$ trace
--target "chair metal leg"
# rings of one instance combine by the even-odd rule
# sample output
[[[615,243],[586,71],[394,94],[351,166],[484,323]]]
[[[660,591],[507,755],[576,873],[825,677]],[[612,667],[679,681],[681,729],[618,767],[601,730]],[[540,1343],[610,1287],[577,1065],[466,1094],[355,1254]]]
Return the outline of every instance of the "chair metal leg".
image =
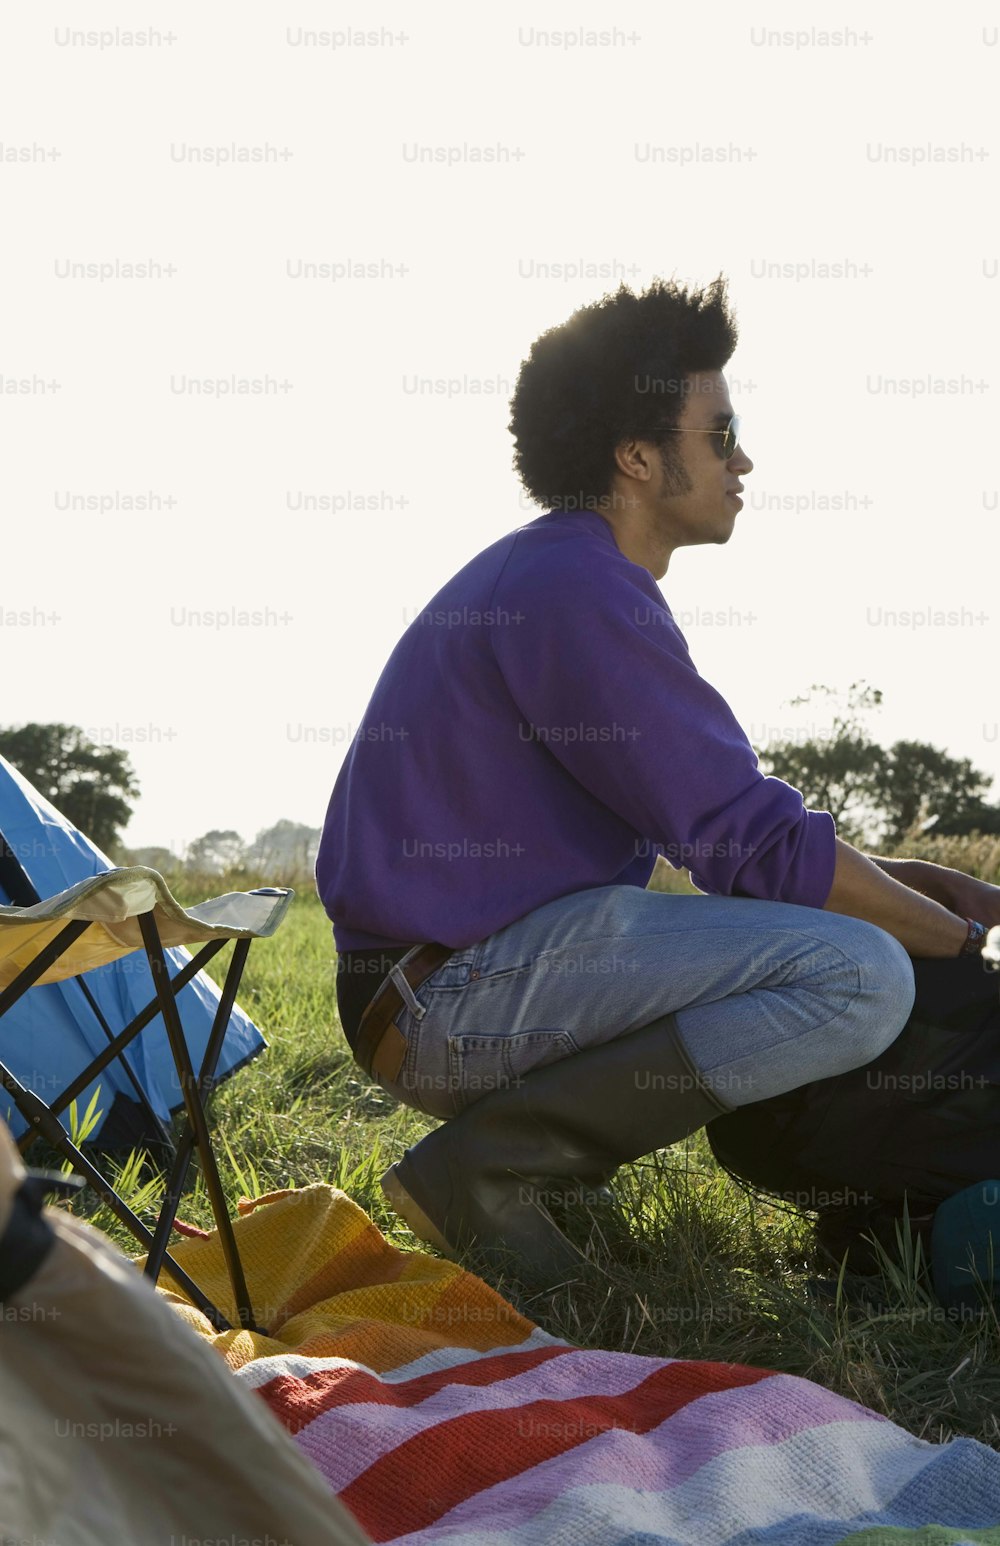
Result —
[[[39,953],[30,963],[19,971],[17,976],[0,994],[0,1018],[4,1015],[61,955],[65,953],[75,941],[90,925],[90,920],[71,920]]]
[[[49,1105],[56,1114],[61,1113],[93,1080],[160,1012],[159,1000],[155,997],[114,1039]],[[175,996],[228,941],[216,940],[208,943],[183,967],[171,981],[171,991]]]
[[[46,1103],[22,1085],[4,1064],[0,1063],[0,1084],[12,1097],[23,1117],[60,1153],[73,1165],[75,1171],[83,1176],[119,1220],[148,1251],[153,1242],[152,1234],[86,1156],[79,1150]],[[165,1265],[177,1285],[206,1316],[217,1331],[232,1330],[229,1322],[180,1266],[167,1253],[164,1257]]]
[[[180,1022],[176,1000],[172,992],[163,948],[152,912],[140,914],[138,919],[154,982],[160,1007],[181,1085],[188,1117],[193,1129],[202,1164],[202,1169],[230,1278],[240,1324],[248,1328],[254,1325],[252,1309],[208,1129],[206,1115]]]
[[[155,1282],[161,1265],[185,1184],[188,1170],[197,1141],[192,1123],[188,1118],[179,1139],[151,1249],[144,1272]],[[249,950],[250,940],[236,940],[197,1082],[198,1093],[201,1098],[210,1089]]]
[[[155,1111],[132,1066],[122,1048],[118,1060],[126,1075],[135,1094],[136,1099],[149,1125],[159,1136],[161,1142],[169,1148],[173,1147],[168,1126]],[[83,977],[77,977],[76,982],[88,1003],[108,1043],[113,1043],[114,1035],[88,985]]]

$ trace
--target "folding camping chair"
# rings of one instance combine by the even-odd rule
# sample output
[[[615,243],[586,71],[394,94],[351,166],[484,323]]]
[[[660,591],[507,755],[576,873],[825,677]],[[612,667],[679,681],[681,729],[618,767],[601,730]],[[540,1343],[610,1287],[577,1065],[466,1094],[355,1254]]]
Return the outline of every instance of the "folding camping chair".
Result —
[[[169,1255],[167,1245],[194,1151],[198,1152],[215,1222],[225,1255],[240,1325],[254,1329],[252,1310],[208,1130],[203,1096],[210,1089],[251,941],[275,933],[294,893],[285,888],[264,888],[244,893],[229,893],[184,910],[172,896],[161,874],[140,866],[113,869],[89,878],[32,906],[0,906],[0,1018],[32,986],[75,976],[144,947],[155,984],[155,998],[49,1103],[28,1087],[0,1060],[0,1082],[29,1126],[19,1145],[23,1151],[43,1136],[92,1187],[148,1253],[144,1273],[155,1283],[164,1264],[177,1284],[219,1330],[232,1329],[225,1317]],[[177,1147],[155,1230],[151,1232],[74,1142],[58,1116],[114,1058],[127,1068],[123,1050],[159,1013],[162,1017],[186,1109],[186,1122]],[[195,1075],[177,1011],[177,994],[229,940],[236,941],[199,1073]],[[171,979],[163,947],[207,942]]]

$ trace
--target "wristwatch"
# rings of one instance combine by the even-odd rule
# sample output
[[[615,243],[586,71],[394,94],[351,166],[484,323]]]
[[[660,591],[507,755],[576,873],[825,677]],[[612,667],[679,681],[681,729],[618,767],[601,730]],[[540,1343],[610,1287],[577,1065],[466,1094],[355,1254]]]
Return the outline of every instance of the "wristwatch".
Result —
[[[981,953],[987,934],[986,926],[972,918],[967,918],[968,932],[966,939],[958,955],[976,955]]]

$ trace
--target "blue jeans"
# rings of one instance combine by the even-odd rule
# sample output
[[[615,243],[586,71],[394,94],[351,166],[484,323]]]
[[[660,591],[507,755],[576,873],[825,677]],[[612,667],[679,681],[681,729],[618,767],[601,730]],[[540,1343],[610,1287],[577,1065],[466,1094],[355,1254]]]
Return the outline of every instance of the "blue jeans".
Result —
[[[434,1117],[450,1118],[488,1091],[513,1084],[530,1070],[623,1036],[672,1011],[689,1058],[724,1105],[737,1108],[866,1064],[880,1055],[901,1032],[913,1008],[915,989],[911,960],[901,943],[875,925],[821,909],[753,899],[665,894],[625,884],[579,891],[548,903],[473,945],[457,951],[414,992],[402,980],[408,1005],[396,1019],[408,1047],[397,1081],[379,1081],[392,1096]]]

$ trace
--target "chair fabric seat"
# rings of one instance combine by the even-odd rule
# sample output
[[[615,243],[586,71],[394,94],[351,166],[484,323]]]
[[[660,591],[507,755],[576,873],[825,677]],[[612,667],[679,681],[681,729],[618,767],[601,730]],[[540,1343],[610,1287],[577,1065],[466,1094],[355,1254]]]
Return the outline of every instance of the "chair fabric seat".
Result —
[[[92,925],[37,979],[38,985],[62,980],[106,964],[143,946],[138,916],[152,911],[163,946],[185,945],[216,939],[267,937],[276,931],[292,898],[290,891],[231,892],[185,909],[176,901],[162,875],[146,866],[117,868],[84,880],[30,907],[0,906],[0,988],[6,987],[70,921],[87,920]]]

